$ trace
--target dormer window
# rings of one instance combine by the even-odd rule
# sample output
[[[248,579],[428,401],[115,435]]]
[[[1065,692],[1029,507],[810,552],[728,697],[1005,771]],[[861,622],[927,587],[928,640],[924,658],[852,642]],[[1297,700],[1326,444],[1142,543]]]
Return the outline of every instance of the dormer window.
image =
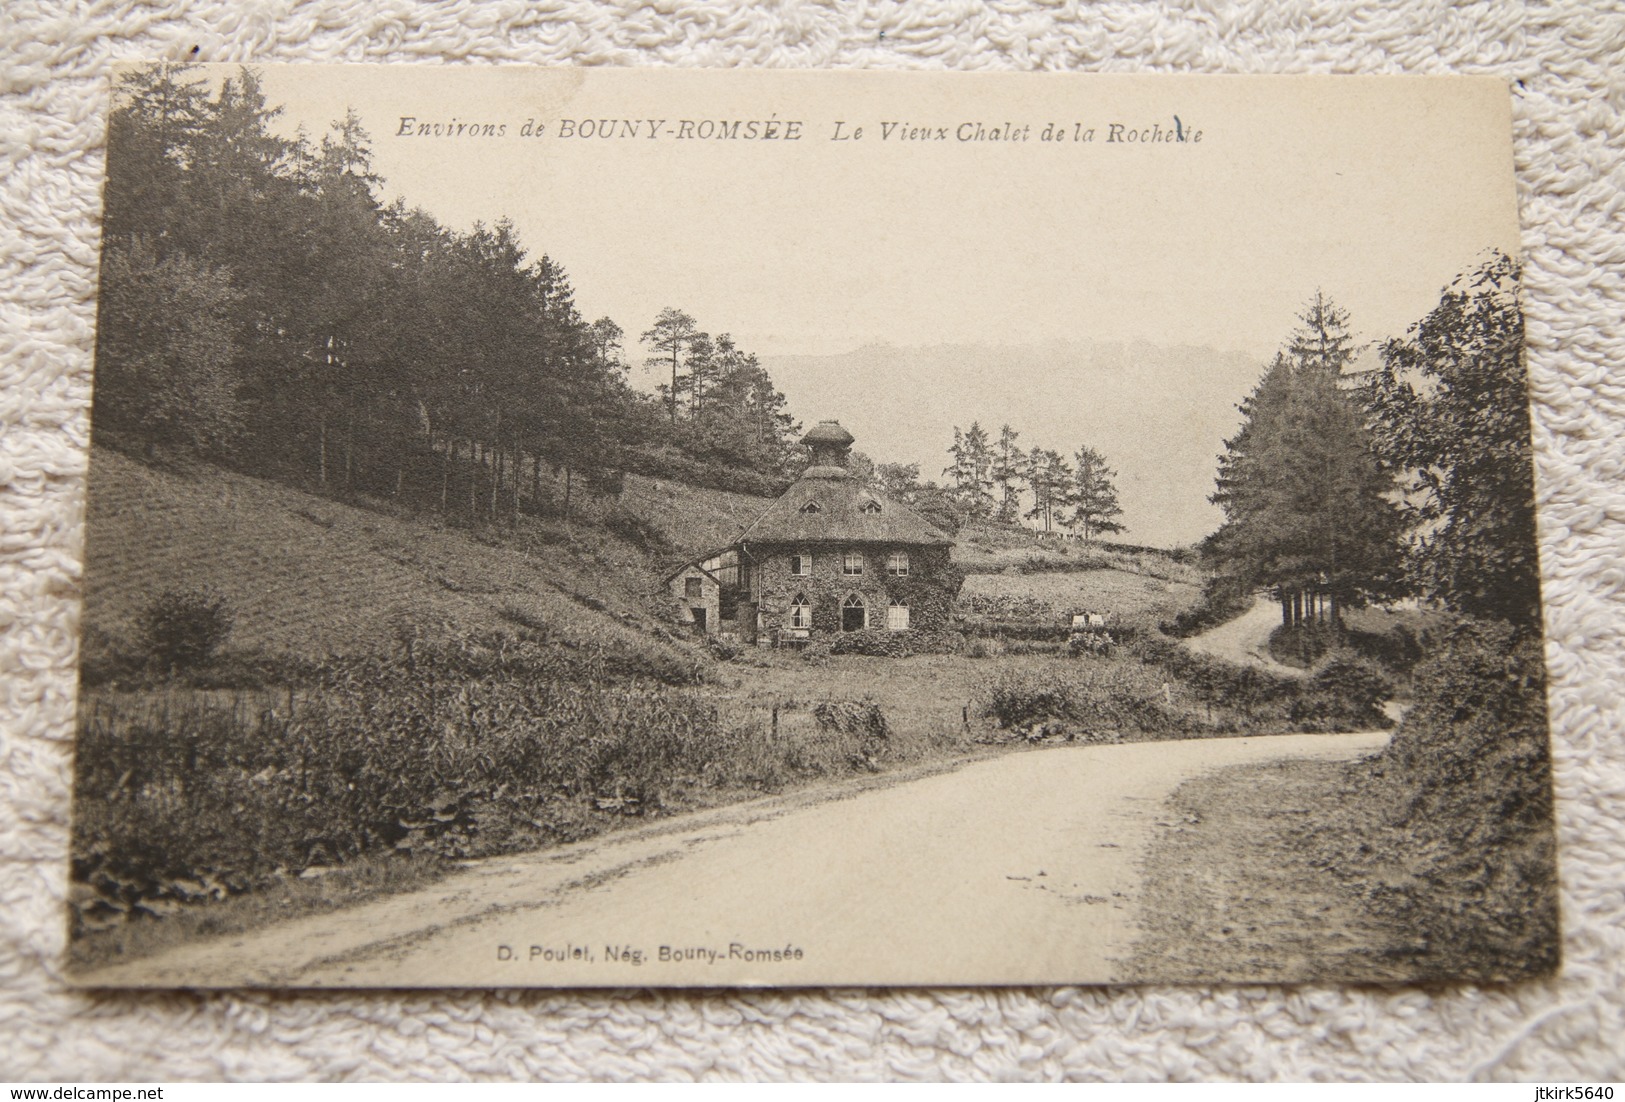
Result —
[[[868,515],[879,515],[882,511],[882,507],[878,501],[872,500],[867,500],[861,507],[861,512]]]
[[[800,507],[800,512],[804,514],[816,514],[822,511],[821,506],[815,501],[809,501]]]

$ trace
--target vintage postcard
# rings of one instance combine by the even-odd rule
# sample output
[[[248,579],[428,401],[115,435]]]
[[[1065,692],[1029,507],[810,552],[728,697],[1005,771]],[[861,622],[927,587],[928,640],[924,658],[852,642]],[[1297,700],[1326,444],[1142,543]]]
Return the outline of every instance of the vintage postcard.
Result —
[[[72,844],[70,974],[84,986],[756,986],[1508,979],[1558,967],[1556,879],[1508,90],[1496,80],[153,65],[122,67],[111,88]]]

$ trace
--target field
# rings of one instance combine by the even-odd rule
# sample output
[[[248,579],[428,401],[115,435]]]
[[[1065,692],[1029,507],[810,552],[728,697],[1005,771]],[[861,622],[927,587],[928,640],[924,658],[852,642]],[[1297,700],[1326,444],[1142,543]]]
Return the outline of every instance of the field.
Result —
[[[953,554],[955,563],[969,574],[1063,572],[1108,569],[1201,585],[1203,577],[1193,554],[1183,550],[1167,551],[1103,540],[1089,542],[1025,529],[1013,529],[983,522],[970,522],[959,532]]]
[[[975,607],[978,597],[990,601],[1032,601],[1048,607],[1058,616],[1073,610],[1089,610],[1107,613],[1116,618],[1142,617],[1156,619],[1169,617],[1194,603],[1201,593],[1199,587],[1192,583],[1108,569],[1066,572],[970,574],[961,591],[961,602]]]

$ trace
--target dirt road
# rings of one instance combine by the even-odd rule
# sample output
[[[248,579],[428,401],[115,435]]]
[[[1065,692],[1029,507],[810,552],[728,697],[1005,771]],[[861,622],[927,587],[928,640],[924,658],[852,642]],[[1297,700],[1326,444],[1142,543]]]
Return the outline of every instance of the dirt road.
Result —
[[[1135,937],[1141,855],[1164,818],[1166,798],[1181,782],[1220,766],[1291,758],[1346,759],[1377,751],[1386,733],[1282,736],[1047,749],[979,761],[953,771],[853,794],[761,801],[559,850],[483,862],[429,888],[231,938],[194,945],[78,978],[84,984],[220,986],[683,985],[1101,982],[1119,978]]]
[[[1255,598],[1251,608],[1240,616],[1199,635],[1183,640],[1184,645],[1192,650],[1235,662],[1260,666],[1278,675],[1296,677],[1303,676],[1304,671],[1278,662],[1269,654],[1268,639],[1281,622],[1280,607],[1271,601]]]

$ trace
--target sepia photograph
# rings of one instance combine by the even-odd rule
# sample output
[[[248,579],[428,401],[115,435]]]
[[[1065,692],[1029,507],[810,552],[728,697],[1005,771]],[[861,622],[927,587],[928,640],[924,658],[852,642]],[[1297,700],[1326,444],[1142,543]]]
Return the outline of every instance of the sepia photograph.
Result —
[[[112,80],[93,391],[66,969],[82,987],[728,987],[1495,981],[1551,976],[1560,968],[1557,873],[1509,87],[1494,77],[1254,77],[190,64],[124,65]]]

